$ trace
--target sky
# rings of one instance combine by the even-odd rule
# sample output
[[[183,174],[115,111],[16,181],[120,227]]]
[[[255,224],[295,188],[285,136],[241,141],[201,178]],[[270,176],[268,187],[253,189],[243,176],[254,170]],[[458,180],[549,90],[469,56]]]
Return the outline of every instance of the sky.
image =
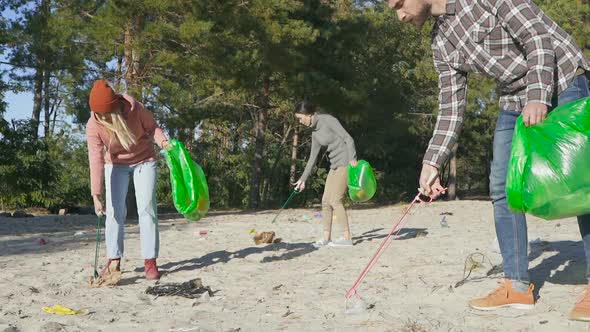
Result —
[[[16,119],[26,119],[31,117],[33,106],[33,94],[29,92],[24,92],[16,94],[8,91],[5,96],[4,100],[7,104],[7,111],[4,115],[5,119],[9,120]],[[16,14],[11,10],[6,10],[1,13],[2,17],[8,19],[14,19]],[[0,64],[0,71],[11,69],[9,65]],[[0,54],[0,61],[6,62],[6,59],[4,55]],[[1,80],[8,81],[8,76],[3,76]]]

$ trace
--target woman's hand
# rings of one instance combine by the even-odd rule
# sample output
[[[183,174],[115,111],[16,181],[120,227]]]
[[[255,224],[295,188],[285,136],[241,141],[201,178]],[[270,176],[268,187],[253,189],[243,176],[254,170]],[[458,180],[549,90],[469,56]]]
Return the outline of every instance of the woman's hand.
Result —
[[[305,188],[305,182],[301,180],[299,180],[294,184],[295,188],[294,189],[299,192],[303,191]]]
[[[169,140],[164,140],[163,142],[162,140],[161,147],[163,149],[167,149],[167,148],[170,144],[169,145]]]
[[[358,163],[356,159],[354,159],[350,161],[350,165],[354,167],[356,167]]]
[[[97,216],[102,216],[105,214],[105,210],[102,203],[100,199],[100,195],[93,195],[93,200],[94,204],[95,212]]]

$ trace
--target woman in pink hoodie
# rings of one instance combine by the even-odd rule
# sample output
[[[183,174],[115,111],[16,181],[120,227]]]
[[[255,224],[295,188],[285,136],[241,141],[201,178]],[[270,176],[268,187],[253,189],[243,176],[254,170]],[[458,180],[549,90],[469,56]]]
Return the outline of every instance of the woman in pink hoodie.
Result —
[[[159,249],[159,239],[156,203],[157,155],[153,145],[154,141],[163,149],[168,145],[168,139],[156,122],[151,113],[146,110],[143,105],[126,94],[117,95],[105,80],[100,80],[95,82],[90,94],[89,102],[92,113],[86,127],[91,183],[91,191],[97,216],[106,214],[106,228],[105,233],[108,262],[101,275],[108,271],[120,270],[120,261],[124,251],[124,224],[126,217],[126,197],[128,189],[129,177],[133,176],[138,211],[140,230],[141,252],[144,259],[146,280],[157,280],[160,276],[156,262]],[[103,179],[106,187],[106,211],[102,203]]]

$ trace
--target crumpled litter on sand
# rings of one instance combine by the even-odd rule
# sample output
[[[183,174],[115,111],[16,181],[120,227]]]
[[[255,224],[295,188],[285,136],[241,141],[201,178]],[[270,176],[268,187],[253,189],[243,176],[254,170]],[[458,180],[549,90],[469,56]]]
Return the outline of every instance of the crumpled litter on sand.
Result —
[[[118,284],[122,278],[122,274],[121,271],[116,271],[116,267],[118,263],[115,261],[111,261],[110,265],[106,269],[103,274],[103,275],[97,278],[91,277],[89,283],[91,288],[97,288],[105,286],[110,287],[118,285]]]
[[[269,231],[271,232],[264,232],[256,233],[253,239],[256,245],[263,244],[281,243],[281,239],[276,237],[276,235],[274,231]]]
[[[161,296],[180,296],[193,299],[200,298],[206,293],[208,297],[213,296],[213,292],[209,286],[203,286],[201,278],[196,278],[183,283],[170,283],[153,286],[147,288],[145,293],[150,295]]]
[[[60,305],[55,305],[51,307],[44,307],[42,308],[45,312],[53,314],[62,315],[86,315],[90,312],[86,309],[76,310]]]

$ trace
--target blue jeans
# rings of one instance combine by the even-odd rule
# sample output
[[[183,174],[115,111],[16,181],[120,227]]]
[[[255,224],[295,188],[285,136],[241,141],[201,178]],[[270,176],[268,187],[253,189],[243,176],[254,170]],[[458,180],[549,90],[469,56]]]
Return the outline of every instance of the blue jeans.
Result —
[[[529,281],[528,268],[528,243],[526,219],[524,213],[514,213],[508,209],[505,190],[507,170],[510,158],[512,140],[515,124],[520,112],[502,110],[498,118],[493,140],[493,160],[491,165],[490,184],[490,193],[493,203],[496,233],[503,260],[505,277],[512,280]],[[583,75],[578,75],[567,89],[554,99],[553,107],[585,97],[590,95],[587,78]],[[587,264],[587,278],[590,278],[590,215],[578,216],[578,222],[585,249]]]
[[[133,177],[138,213],[140,232],[141,254],[144,259],[158,258],[159,238],[157,214],[156,189],[157,171],[157,161],[148,161],[133,166],[105,164],[106,204],[106,220],[105,239],[108,258],[119,258],[123,256],[124,250],[124,225],[127,213],[126,206],[126,197],[128,189],[129,178],[133,173]]]

